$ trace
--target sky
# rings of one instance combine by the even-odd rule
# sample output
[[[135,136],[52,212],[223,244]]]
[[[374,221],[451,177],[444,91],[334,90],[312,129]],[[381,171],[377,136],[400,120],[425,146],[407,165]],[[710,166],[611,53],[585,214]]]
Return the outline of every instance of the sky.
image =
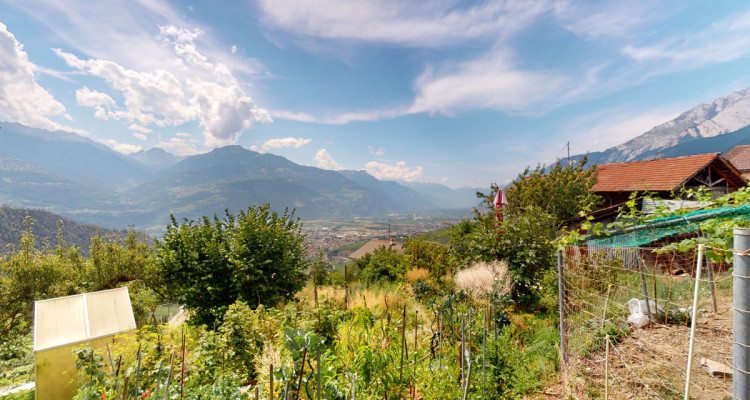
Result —
[[[158,147],[179,155],[192,155],[230,144],[283,156],[296,163],[328,169],[365,170],[379,179],[441,183],[451,187],[485,187],[511,182],[525,167],[546,164],[570,155],[602,150],[625,142],[699,104],[750,86],[750,4],[736,1],[626,1],[518,0],[465,2],[453,0],[230,0],[222,1],[172,0],[0,0],[0,119],[43,129],[73,131],[126,154]]]

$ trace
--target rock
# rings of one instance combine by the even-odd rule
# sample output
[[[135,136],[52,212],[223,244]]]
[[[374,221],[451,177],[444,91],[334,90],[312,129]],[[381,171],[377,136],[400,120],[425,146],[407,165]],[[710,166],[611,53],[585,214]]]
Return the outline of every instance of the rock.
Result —
[[[628,301],[628,305],[630,312],[630,316],[628,316],[627,321],[636,328],[642,328],[649,324],[650,321],[648,317],[649,310],[652,316],[655,315],[664,314],[664,310],[661,306],[657,306],[655,302],[651,301],[648,302],[648,308],[645,300],[641,300],[634,298]]]
[[[728,366],[722,363],[705,358],[701,358],[701,365],[708,373],[710,375],[717,378],[721,378],[732,379],[732,369]]]

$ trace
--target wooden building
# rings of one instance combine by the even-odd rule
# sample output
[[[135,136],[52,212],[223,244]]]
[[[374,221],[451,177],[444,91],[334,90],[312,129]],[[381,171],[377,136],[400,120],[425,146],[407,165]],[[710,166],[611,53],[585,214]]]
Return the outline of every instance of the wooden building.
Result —
[[[741,173],[742,177],[746,180],[750,180],[750,145],[739,145],[734,147],[722,156],[728,161]]]
[[[593,190],[604,199],[602,208],[614,207],[627,201],[633,192],[650,192],[654,193],[663,199],[673,199],[673,193],[678,193],[680,189],[696,189],[704,185],[718,197],[735,191],[747,183],[746,179],[742,177],[740,172],[729,162],[716,153],[706,153],[697,155],[673,158],[625,163],[605,164],[597,166],[598,172],[598,180]]]

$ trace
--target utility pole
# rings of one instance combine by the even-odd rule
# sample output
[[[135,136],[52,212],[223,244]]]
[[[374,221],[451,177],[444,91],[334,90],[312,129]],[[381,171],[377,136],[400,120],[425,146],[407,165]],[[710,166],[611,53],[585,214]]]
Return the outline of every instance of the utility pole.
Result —
[[[570,160],[570,149],[569,140],[566,144],[567,148],[567,158],[568,166],[570,166],[571,165]]]

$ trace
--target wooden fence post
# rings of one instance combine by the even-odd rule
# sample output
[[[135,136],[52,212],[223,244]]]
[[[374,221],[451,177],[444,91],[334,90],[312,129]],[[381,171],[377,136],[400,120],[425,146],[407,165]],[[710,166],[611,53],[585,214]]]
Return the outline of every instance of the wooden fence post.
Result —
[[[273,400],[273,364],[272,364],[268,366],[268,377],[271,382],[270,383],[268,387],[268,399]]]
[[[642,288],[646,305],[647,315],[650,322],[651,318],[651,313],[648,294],[643,270],[644,262],[642,258],[638,264],[641,283]],[[656,310],[654,315],[657,315]]]

